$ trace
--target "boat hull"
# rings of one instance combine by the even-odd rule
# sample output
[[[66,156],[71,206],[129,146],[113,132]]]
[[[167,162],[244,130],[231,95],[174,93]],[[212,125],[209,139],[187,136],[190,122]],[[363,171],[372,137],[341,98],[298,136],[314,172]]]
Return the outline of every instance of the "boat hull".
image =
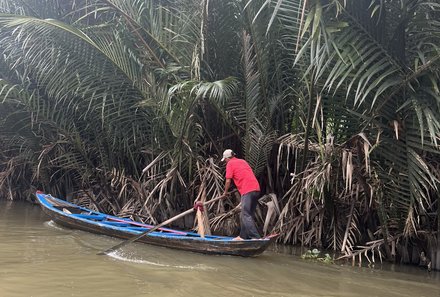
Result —
[[[42,193],[37,193],[37,198],[44,212],[56,223],[62,226],[94,233],[125,239],[132,238],[154,226],[141,224],[125,219],[100,213],[84,208],[75,205]],[[234,240],[230,237],[216,236],[207,236],[203,238],[196,233],[163,228],[162,232],[152,232],[137,240],[138,242],[176,249],[207,254],[229,255],[250,257],[258,255],[265,251],[275,237],[258,240]],[[89,213],[89,215],[85,214],[78,214],[66,212],[66,208],[76,208],[83,213]],[[94,219],[99,217],[99,221]],[[126,224],[128,227],[121,226]],[[145,226],[138,228],[139,225]]]

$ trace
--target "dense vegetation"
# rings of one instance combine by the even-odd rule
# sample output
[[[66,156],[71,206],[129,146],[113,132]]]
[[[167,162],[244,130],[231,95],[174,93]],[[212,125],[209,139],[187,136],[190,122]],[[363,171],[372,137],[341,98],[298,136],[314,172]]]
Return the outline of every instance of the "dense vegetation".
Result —
[[[0,0],[0,191],[7,199],[27,199],[37,189],[80,201],[100,210],[156,223],[189,208],[196,199],[212,199],[223,192],[223,169],[219,161],[223,149],[232,148],[250,163],[261,182],[264,194],[258,209],[258,222],[265,233],[279,231],[281,242],[333,249],[349,259],[361,254],[373,258],[383,257],[407,263],[419,263],[422,252],[437,260],[433,265],[440,268],[440,211],[438,193],[440,174],[439,142],[440,128],[440,5],[434,0],[70,0]],[[211,227],[217,232],[233,234],[237,227],[236,201],[231,198],[210,209]]]

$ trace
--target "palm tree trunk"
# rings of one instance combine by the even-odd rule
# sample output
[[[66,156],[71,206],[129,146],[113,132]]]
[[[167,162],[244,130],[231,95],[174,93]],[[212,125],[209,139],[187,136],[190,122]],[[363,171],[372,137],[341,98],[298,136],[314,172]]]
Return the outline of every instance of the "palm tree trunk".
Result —
[[[314,86],[313,86],[315,75],[314,76],[315,71],[313,70],[311,74],[309,92],[309,102],[307,115],[306,122],[306,126],[304,140],[305,141],[304,146],[303,158],[301,166],[300,172],[303,172],[305,170],[307,159],[309,143],[310,132],[312,124],[311,119],[313,115],[313,106]]]
[[[384,207],[383,200],[382,202],[382,197],[379,196],[378,215],[380,223],[380,227],[382,232],[382,234],[384,241],[384,247],[386,255],[386,259],[391,262],[393,259],[389,244],[388,237],[389,234],[387,226],[386,213]]]

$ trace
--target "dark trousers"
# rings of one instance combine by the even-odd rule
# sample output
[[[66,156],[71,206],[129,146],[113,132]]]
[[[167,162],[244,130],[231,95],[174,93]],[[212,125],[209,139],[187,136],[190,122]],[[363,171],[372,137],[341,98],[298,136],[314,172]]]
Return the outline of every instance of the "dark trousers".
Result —
[[[240,217],[241,223],[240,233],[240,237],[244,239],[256,239],[260,238],[255,222],[254,217],[258,199],[261,192],[255,191],[244,194],[241,198],[241,213]]]

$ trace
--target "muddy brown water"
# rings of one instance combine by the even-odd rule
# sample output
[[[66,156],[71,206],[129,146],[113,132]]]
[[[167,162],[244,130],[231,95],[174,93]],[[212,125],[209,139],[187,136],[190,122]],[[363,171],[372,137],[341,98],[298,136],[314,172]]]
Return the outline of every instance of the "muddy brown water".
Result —
[[[353,267],[349,265],[329,265],[302,260],[299,252],[279,245],[274,246],[255,259],[227,256],[210,256],[135,243],[126,246],[118,253],[111,256],[100,256],[95,254],[118,243],[118,239],[96,235],[81,231],[67,229],[54,224],[37,206],[22,202],[0,201],[0,297],[16,297],[119,296],[257,296],[347,296],[368,297],[377,296],[440,297],[440,272],[429,272],[419,267],[379,264],[374,267]]]

